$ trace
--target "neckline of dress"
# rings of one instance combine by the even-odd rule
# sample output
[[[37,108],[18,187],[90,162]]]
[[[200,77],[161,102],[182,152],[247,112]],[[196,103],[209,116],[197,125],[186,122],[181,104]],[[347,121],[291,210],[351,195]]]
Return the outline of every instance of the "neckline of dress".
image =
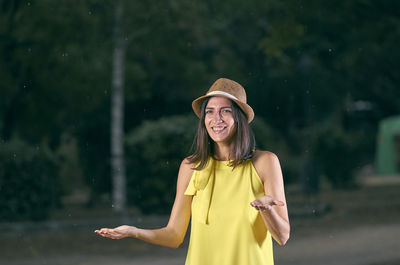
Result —
[[[211,159],[217,162],[224,162],[228,163],[234,160],[219,160],[215,158],[212,156],[211,155]]]

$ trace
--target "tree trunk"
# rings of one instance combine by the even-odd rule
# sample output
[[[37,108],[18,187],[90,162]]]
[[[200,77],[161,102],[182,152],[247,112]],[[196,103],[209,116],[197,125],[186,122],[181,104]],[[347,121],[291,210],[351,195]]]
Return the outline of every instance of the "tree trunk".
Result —
[[[113,35],[114,43],[112,76],[111,109],[111,159],[112,181],[113,185],[112,196],[114,212],[118,214],[123,215],[125,211],[126,197],[126,183],[125,174],[124,151],[123,143],[124,145],[124,122],[123,124],[124,116],[123,110],[124,108],[124,95],[123,91],[124,83],[124,63],[125,47],[122,30],[122,19],[123,13],[122,2],[118,1],[116,5],[115,15],[114,36]]]

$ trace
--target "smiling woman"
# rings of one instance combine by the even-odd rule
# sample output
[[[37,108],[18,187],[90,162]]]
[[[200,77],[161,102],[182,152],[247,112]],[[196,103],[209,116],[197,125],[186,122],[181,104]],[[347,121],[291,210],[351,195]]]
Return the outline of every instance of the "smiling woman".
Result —
[[[201,162],[196,169],[202,169],[205,165],[211,153],[217,155],[215,151],[215,147],[219,148],[225,146],[229,149],[234,148],[236,152],[222,152],[230,155],[229,158],[218,157],[219,160],[231,160],[233,166],[235,166],[252,157],[255,147],[255,139],[252,131],[248,123],[247,115],[243,111],[234,101],[222,96],[212,96],[214,97],[205,98],[201,106],[199,126],[195,141],[197,145],[195,152],[189,159],[192,162]],[[210,144],[210,142],[219,143],[221,144]]]
[[[283,179],[278,158],[272,152],[256,150],[254,137],[249,124],[254,118],[253,109],[247,104],[245,89],[236,82],[222,77],[214,83],[206,94],[193,101],[192,106],[194,111],[199,118],[199,122],[194,144],[195,148],[194,153],[182,161],[178,176],[176,197],[167,226],[160,229],[143,229],[126,225],[111,229],[105,228],[94,231],[102,236],[117,239],[127,237],[134,237],[152,243],[176,248],[183,242],[191,218],[191,233],[186,265],[239,265],[243,264],[254,265],[273,265],[272,237],[282,246],[289,238],[290,228],[284,190]]]

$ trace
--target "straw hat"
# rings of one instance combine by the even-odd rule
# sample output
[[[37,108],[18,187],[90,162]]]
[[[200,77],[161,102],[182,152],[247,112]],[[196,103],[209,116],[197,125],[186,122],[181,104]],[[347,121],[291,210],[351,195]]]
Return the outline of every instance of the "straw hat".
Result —
[[[200,118],[201,114],[201,107],[204,100],[206,97],[221,96],[227,98],[235,102],[243,111],[246,115],[249,124],[253,120],[254,116],[254,111],[247,103],[246,97],[246,93],[243,87],[238,83],[232,80],[224,78],[219,78],[221,79],[216,80],[205,95],[200,97],[196,99],[192,102],[192,107],[196,115]]]

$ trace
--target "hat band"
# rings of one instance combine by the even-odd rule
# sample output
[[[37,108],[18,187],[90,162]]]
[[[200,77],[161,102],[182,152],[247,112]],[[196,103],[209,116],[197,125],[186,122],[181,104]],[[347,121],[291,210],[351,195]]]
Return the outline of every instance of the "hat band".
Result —
[[[240,101],[239,100],[239,99],[232,95],[226,92],[222,91],[213,91],[208,93],[207,92],[207,96],[211,96],[218,95],[224,96],[232,99]]]

